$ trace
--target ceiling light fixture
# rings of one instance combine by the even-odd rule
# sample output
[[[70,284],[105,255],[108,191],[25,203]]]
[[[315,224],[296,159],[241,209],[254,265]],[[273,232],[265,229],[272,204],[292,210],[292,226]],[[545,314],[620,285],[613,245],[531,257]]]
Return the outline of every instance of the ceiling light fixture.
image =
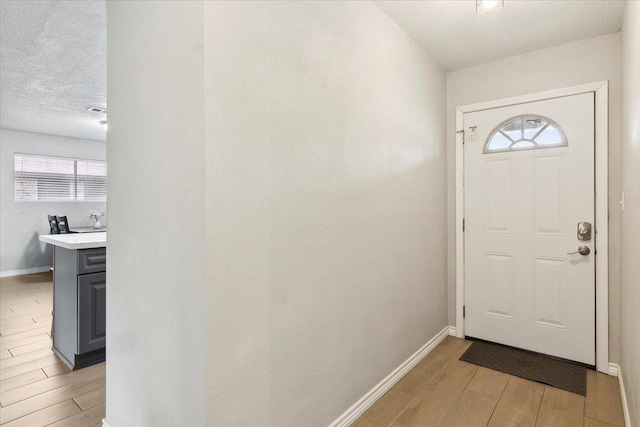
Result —
[[[107,121],[105,120],[99,122],[106,131],[108,127]]]
[[[504,0],[476,0],[476,12],[479,14],[484,14],[493,12],[503,7],[504,3]]]

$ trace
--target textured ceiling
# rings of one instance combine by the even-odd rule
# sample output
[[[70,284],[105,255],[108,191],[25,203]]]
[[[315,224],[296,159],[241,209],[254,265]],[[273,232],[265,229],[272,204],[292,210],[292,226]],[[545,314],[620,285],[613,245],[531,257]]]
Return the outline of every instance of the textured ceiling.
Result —
[[[98,121],[105,119],[105,115],[86,111],[89,106],[106,107],[106,1],[0,1],[0,127],[33,132],[104,141],[107,134]]]
[[[85,0],[81,1],[0,1],[0,127],[87,139],[106,140],[106,132],[98,123],[105,115],[86,111],[89,106],[106,107],[106,1]],[[485,15],[475,14],[475,0],[432,0],[428,1],[373,1],[376,5],[449,71],[533,50],[620,31],[625,2],[617,1],[583,1],[551,0],[525,1],[505,0],[504,9]]]
[[[475,14],[475,0],[459,0],[395,1],[373,1],[376,5],[421,46],[450,71],[534,50],[620,31],[624,10],[625,1],[570,0],[534,1],[504,0],[504,8],[488,14]]]

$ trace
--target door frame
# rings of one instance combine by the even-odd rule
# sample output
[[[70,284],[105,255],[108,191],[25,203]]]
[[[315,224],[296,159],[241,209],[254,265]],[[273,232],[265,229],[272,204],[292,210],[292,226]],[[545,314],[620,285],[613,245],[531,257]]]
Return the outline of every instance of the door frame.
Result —
[[[595,314],[596,342],[596,370],[609,374],[609,347],[608,326],[609,320],[608,299],[608,147],[608,80],[570,87],[529,94],[456,107],[456,142],[455,175],[456,194],[455,201],[456,210],[455,241],[456,324],[456,336],[463,339],[465,334],[463,310],[465,290],[464,271],[464,237],[463,230],[464,208],[464,154],[463,145],[464,137],[463,120],[464,114],[479,111],[587,93],[595,93],[595,231],[594,244],[597,252],[595,270],[595,286],[596,310]]]

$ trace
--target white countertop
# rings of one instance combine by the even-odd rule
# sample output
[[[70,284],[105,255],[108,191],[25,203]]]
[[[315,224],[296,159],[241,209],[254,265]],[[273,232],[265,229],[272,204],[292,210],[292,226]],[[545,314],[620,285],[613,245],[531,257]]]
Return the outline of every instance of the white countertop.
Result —
[[[42,242],[47,243],[69,249],[81,249],[106,247],[106,232],[97,232],[95,233],[80,233],[66,234],[40,235],[38,239]]]

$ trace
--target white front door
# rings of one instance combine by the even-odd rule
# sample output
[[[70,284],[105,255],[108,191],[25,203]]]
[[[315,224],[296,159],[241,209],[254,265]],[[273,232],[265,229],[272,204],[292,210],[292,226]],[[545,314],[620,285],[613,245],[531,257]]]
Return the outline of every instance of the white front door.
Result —
[[[595,366],[595,229],[587,237],[587,228],[595,223],[594,164],[594,93],[588,93],[464,114],[464,173],[465,335],[589,364]],[[582,246],[582,253],[575,253]]]

